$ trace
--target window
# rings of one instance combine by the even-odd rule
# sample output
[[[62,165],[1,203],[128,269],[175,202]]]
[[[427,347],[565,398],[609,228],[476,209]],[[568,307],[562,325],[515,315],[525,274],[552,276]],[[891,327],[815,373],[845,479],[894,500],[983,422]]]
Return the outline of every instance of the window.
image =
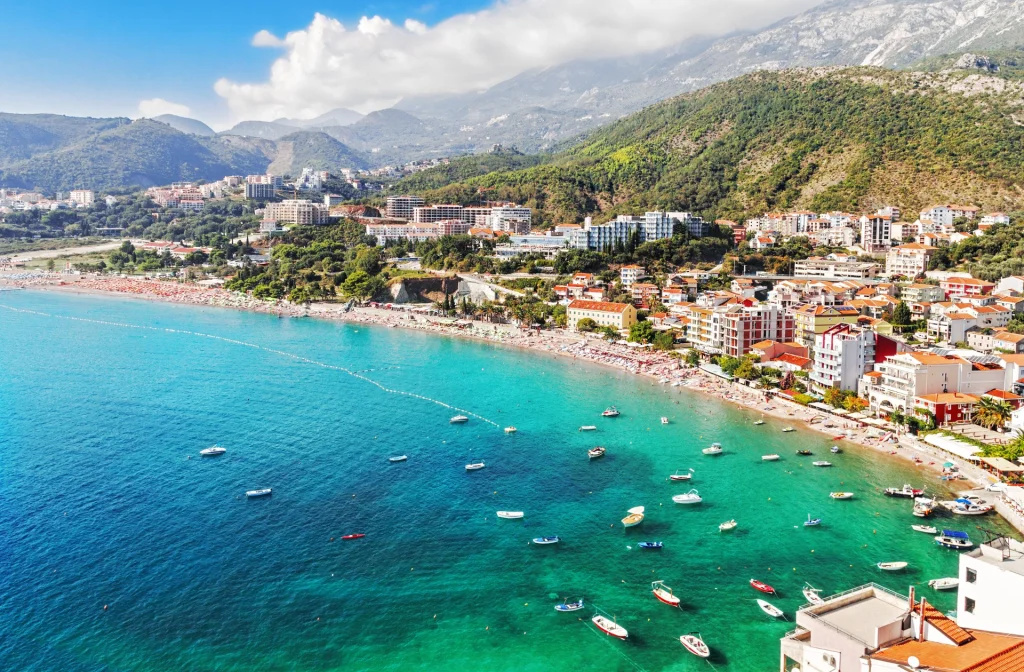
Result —
[[[964,611],[968,613],[974,613],[975,607],[976,607],[976,603],[974,599],[965,596],[964,607]]]
[[[966,583],[976,583],[977,579],[976,569],[968,568],[966,570]]]

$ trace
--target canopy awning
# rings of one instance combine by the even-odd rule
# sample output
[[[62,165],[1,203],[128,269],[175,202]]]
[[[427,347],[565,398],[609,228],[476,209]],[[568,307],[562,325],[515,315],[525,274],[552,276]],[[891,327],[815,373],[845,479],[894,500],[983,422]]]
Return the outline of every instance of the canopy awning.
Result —
[[[930,434],[923,438],[928,443],[945,451],[969,461],[976,462],[978,459],[975,454],[982,452],[979,448],[971,444],[963,442],[951,437],[937,434]]]
[[[1019,473],[1024,472],[1024,467],[1001,457],[981,457],[980,461],[995,470],[1004,473]]]
[[[810,407],[821,410],[827,412],[834,412],[836,409],[832,406],[828,404],[821,402],[813,402],[807,405]]]
[[[853,412],[855,413],[851,413],[847,416],[851,419],[858,420],[864,420],[868,417],[863,414],[858,412]]]

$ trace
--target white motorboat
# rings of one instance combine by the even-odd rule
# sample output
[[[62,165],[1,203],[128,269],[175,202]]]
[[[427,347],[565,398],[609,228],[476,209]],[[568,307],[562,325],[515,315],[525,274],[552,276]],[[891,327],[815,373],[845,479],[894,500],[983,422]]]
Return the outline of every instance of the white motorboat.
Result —
[[[669,420],[667,417],[663,416],[661,418],[661,423],[662,425],[666,425],[669,424]]]
[[[850,492],[833,492],[828,496],[835,500],[846,500],[854,498],[854,493]]]
[[[272,494],[272,488],[263,488],[261,489],[250,490],[245,492],[245,496],[248,498],[252,498],[268,496]]]
[[[497,511],[497,517],[505,519],[522,519],[524,516],[524,512],[520,511]]]
[[[950,512],[956,515],[983,515],[992,511],[994,507],[988,504],[971,502],[965,499],[957,499],[953,507],[947,507]]]
[[[777,461],[780,459],[780,455],[776,454],[768,454],[761,457],[762,461]]]
[[[653,595],[661,602],[669,606],[678,607],[680,603],[680,599],[674,595],[671,588],[665,585],[663,581],[656,581],[651,584]]]
[[[597,430],[597,427],[593,425],[585,425],[580,427],[578,431],[593,431]]]
[[[811,464],[816,467],[831,467],[833,463],[826,461],[815,461]]]
[[[763,414],[762,415],[759,420],[755,420],[753,424],[756,426],[759,426],[765,424],[765,422]]]
[[[711,655],[709,648],[698,634],[691,633],[680,637],[681,644],[691,653],[701,658],[707,658]]]
[[[785,614],[779,609],[765,600],[757,599],[756,602],[763,612],[774,618],[779,618]]]
[[[720,531],[728,531],[737,528],[737,523],[734,518],[730,520],[722,523],[718,526]]]
[[[623,640],[628,638],[628,631],[624,628],[616,623],[612,620],[600,615],[593,615],[592,622],[598,629],[606,634]]]
[[[813,605],[819,605],[824,604],[824,600],[819,596],[820,589],[815,588],[809,584],[805,584],[804,588],[802,589],[802,593],[809,603]]]
[[[551,536],[547,537],[537,537],[532,540],[534,544],[541,545],[546,545],[555,544],[560,542],[560,537],[556,536]]]
[[[226,452],[226,448],[216,445],[199,451],[200,456],[206,457],[207,456],[215,456],[223,454]]]
[[[720,455],[723,451],[721,444],[716,442],[717,443],[712,443],[709,447],[702,450],[703,454],[708,455]]]
[[[517,432],[517,428],[513,426],[509,426],[504,428],[504,433],[509,434],[515,433]]]
[[[691,479],[693,475],[693,468],[684,473],[679,473],[678,471],[674,474],[669,476],[669,480],[674,481],[687,481]]]
[[[470,471],[477,470],[481,469],[485,467],[485,462],[480,462],[478,463],[474,463],[465,465],[466,471]]]
[[[606,454],[606,450],[603,446],[598,446],[588,450],[588,456],[590,460],[602,457]]]
[[[923,518],[931,515],[937,502],[934,499],[926,497],[918,497],[914,499],[914,504],[912,512],[915,517]]]
[[[781,430],[781,431],[785,433],[786,433],[797,431],[792,427],[786,427]]]
[[[400,456],[394,456],[389,458],[389,462],[393,463],[402,462],[406,461],[408,459],[407,455],[402,455]]]
[[[914,531],[927,534],[935,535],[939,531],[934,526],[922,525],[912,525],[911,527]]]
[[[959,579],[955,577],[946,577],[948,578],[933,579],[928,582],[928,586],[936,590],[949,590],[957,588],[959,583]]]
[[[468,422],[469,418],[463,415],[455,415],[450,420],[450,424],[462,424]]]
[[[678,504],[697,504],[702,502],[702,499],[699,495],[697,489],[693,489],[686,493],[673,496],[672,501]]]
[[[893,562],[880,562],[876,565],[880,570],[887,571],[897,571],[905,569],[908,565],[908,563],[903,561],[897,561]]]
[[[641,506],[631,508],[627,511],[628,515],[621,520],[622,524],[626,527],[632,527],[638,525],[643,522],[644,518],[645,507]]]
[[[602,413],[602,417],[616,417],[620,415],[620,413],[616,407],[612,406],[605,409]]]

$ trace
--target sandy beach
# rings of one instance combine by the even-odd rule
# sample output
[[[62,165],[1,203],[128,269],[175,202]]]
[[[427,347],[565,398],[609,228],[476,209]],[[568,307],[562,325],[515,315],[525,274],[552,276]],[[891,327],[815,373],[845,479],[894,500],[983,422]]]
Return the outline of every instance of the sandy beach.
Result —
[[[336,303],[315,303],[302,307],[285,301],[264,301],[240,293],[171,280],[151,280],[98,275],[66,276],[58,274],[31,273],[0,275],[0,286],[68,292],[125,295],[143,299],[201,306],[231,308],[294,317],[307,317],[374,325],[389,328],[404,328],[522,348],[615,368],[651,379],[653,385],[684,387],[749,409],[755,413],[784,420],[799,431],[812,430],[832,438],[843,435],[845,440],[870,449],[909,460],[921,468],[939,473],[947,460],[956,463],[964,477],[965,488],[987,485],[995,480],[982,470],[950,456],[908,434],[899,435],[818,411],[746,386],[723,380],[699,369],[689,368],[678,358],[663,352],[628,346],[561,330],[526,330],[513,325],[474,320],[455,320],[396,307],[392,309],[356,306],[346,312],[344,305]]]

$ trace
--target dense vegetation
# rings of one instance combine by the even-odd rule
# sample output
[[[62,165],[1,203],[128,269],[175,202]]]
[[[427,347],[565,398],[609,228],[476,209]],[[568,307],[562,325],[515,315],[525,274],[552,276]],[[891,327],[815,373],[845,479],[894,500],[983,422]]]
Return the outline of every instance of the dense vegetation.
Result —
[[[1000,278],[1015,275],[1024,275],[1024,211],[1012,214],[1011,225],[994,225],[983,236],[973,236],[954,245],[939,248],[934,252],[930,265],[931,270],[946,270],[954,268],[962,268],[969,271],[976,277],[997,282]]]
[[[277,157],[267,170],[275,174],[298,176],[304,168],[311,168],[315,170],[336,170],[340,168],[363,169],[369,164],[364,156],[324,132],[302,130],[284,136],[276,141]]]
[[[485,154],[478,154],[453,158],[449,163],[436,166],[405,178],[392,185],[390,192],[394,194],[415,193],[444,187],[451,184],[494,173],[525,169],[538,165],[549,157],[538,155],[526,155],[514,149],[500,148]]]
[[[436,202],[473,202],[483,190],[489,198],[513,200],[533,207],[541,224],[580,220],[585,214],[602,216],[653,209],[688,210],[705,216],[735,219],[773,209],[804,207],[818,211],[834,209],[857,210],[892,202],[911,212],[933,201],[966,200],[995,209],[1024,205],[1024,197],[1014,187],[1024,170],[1024,130],[1011,116],[1022,95],[1015,82],[1003,92],[966,95],[953,88],[970,73],[933,75],[869,68],[755,73],[660,103],[593,133],[555,156],[552,161],[523,170],[494,173],[422,192]]]

